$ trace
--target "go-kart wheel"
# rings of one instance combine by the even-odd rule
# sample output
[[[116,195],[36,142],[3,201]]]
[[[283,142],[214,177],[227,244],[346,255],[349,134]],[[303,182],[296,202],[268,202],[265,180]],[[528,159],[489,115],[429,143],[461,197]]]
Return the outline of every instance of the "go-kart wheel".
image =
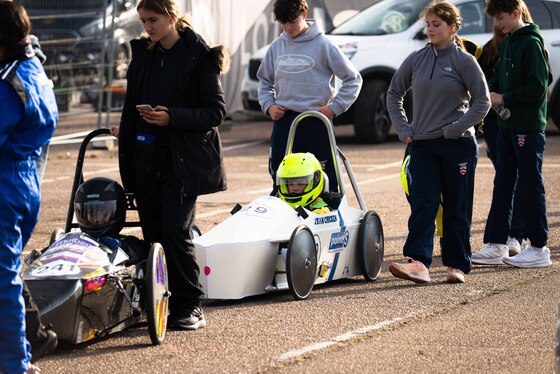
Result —
[[[191,238],[194,239],[201,236],[202,235],[201,231],[198,226],[197,226],[193,224],[190,230]]]
[[[374,211],[368,211],[363,217],[359,228],[358,243],[358,260],[362,274],[367,281],[373,281],[377,280],[379,274],[382,266],[384,254],[384,238],[382,224],[378,214]]]
[[[294,231],[291,236],[288,246],[286,260],[286,270],[289,289],[295,299],[300,300],[306,299],[309,295],[314,285],[317,274],[317,254],[315,242],[311,231],[305,225],[300,225]]]
[[[65,233],[65,232],[63,229],[59,228],[52,232],[49,243],[49,246],[61,238]]]
[[[154,243],[151,247],[148,258],[146,278],[146,293],[147,319],[149,334],[153,345],[158,345],[162,343],[164,339],[167,323],[168,305],[170,293],[169,291],[167,270],[165,253],[162,246],[158,243]]]

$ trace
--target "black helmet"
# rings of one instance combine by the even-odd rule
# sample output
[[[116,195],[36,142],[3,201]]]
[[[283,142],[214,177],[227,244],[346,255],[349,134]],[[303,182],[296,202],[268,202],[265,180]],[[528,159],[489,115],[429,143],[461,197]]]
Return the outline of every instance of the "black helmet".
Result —
[[[97,177],[88,180],[80,185],[76,192],[74,202],[74,210],[80,229],[84,232],[96,237],[116,235],[121,231],[124,225],[126,214],[126,205],[124,189],[119,183],[111,179],[103,177]]]

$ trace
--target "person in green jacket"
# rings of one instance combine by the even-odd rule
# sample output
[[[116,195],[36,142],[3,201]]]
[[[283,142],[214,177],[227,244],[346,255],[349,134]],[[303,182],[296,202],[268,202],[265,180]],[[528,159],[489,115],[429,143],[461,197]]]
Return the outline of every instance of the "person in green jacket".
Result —
[[[547,91],[549,71],[543,40],[537,25],[524,22],[522,15],[523,2],[519,0],[488,0],[486,13],[493,18],[495,26],[506,35],[502,43],[493,78],[488,82],[492,105],[505,105],[512,113],[508,119],[498,118],[497,150],[495,167],[496,171],[492,202],[484,234],[485,247],[473,255],[472,262],[476,264],[499,264],[504,263],[519,267],[546,267],[551,265],[550,252],[547,247],[548,233],[545,190],[542,175],[542,165],[546,140],[545,135],[547,104]],[[525,232],[531,244],[514,257],[509,257],[506,243],[510,230],[512,211],[512,198],[514,191],[520,200],[520,208],[524,215]]]

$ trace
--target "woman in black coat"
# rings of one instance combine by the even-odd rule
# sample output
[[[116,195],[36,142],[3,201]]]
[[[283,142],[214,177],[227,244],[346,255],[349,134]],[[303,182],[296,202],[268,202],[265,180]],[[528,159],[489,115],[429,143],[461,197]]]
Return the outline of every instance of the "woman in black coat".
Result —
[[[168,324],[169,328],[193,330],[207,325],[199,302],[203,293],[198,279],[199,271],[189,231],[194,221],[196,199],[198,195],[226,190],[226,184],[218,126],[223,122],[226,112],[224,96],[218,75],[227,68],[227,56],[223,47],[210,48],[200,36],[195,33],[186,19],[178,17],[178,9],[174,0],[141,0],[136,8],[148,36],[131,41],[132,57],[127,76],[127,91],[119,128],[112,128],[112,134],[119,137],[119,160],[121,176],[125,189],[135,195],[145,241],[162,243],[167,258],[171,294]]]

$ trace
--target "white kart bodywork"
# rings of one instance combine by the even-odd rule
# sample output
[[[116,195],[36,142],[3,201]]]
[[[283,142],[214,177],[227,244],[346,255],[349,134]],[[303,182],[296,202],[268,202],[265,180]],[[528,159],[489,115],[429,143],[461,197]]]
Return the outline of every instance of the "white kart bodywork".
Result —
[[[328,213],[318,214],[301,208],[295,209],[277,197],[267,196],[258,198],[236,212],[230,217],[193,241],[200,270],[200,282],[208,299],[239,299],[272,291],[289,289],[297,300],[306,298],[314,285],[361,274],[370,282],[377,279],[383,259],[383,237],[381,221],[375,212],[367,210],[348,161],[337,147],[332,124],[323,114],[316,112],[303,112],[292,122],[285,154],[291,153],[297,126],[306,117],[317,117],[325,124],[330,144],[324,145],[330,147],[334,167],[336,172],[337,190],[323,192],[335,201],[335,209]],[[351,207],[348,202],[341,169],[343,163],[360,208]]]
[[[315,284],[319,284],[332,280],[354,276],[360,274],[355,248],[360,222],[364,214],[362,210],[350,207],[345,197],[337,210],[322,214],[318,214],[308,211],[309,216],[305,219],[298,215],[297,211],[278,198],[270,196],[258,198],[206,233],[194,240],[197,259],[200,265],[200,281],[208,299],[238,299],[277,290],[288,290],[288,285],[285,272],[285,251],[293,231],[302,224],[308,227],[313,233],[318,252],[318,270],[324,269],[317,278]]]

